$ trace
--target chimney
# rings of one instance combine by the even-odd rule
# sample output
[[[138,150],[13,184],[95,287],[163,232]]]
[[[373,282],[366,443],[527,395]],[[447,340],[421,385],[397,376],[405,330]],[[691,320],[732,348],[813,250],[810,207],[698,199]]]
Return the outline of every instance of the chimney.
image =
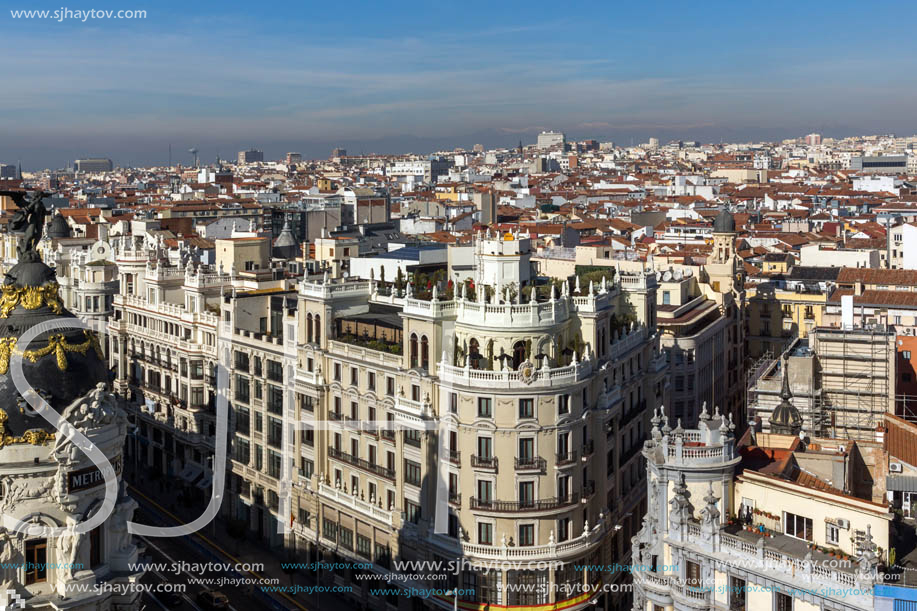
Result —
[[[842,328],[847,329],[852,329],[854,325],[854,314],[853,295],[844,295],[841,297],[842,319]]]
[[[886,431],[888,431],[884,425],[880,425],[876,427],[875,436],[875,442],[884,444]]]

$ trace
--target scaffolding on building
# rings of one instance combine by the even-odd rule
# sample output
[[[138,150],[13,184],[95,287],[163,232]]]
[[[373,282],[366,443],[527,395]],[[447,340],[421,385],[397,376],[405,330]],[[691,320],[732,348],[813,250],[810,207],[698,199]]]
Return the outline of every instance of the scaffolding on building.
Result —
[[[781,395],[784,358],[792,356],[814,356],[809,352],[801,354],[801,346],[805,341],[796,339],[788,344],[779,357],[766,354],[757,360],[748,375],[749,383],[747,390],[747,408],[750,421],[760,418],[762,430],[769,431],[769,420],[772,413],[782,399]],[[805,388],[800,388],[799,384],[792,385],[791,390],[793,403],[799,411],[803,421],[803,429],[806,435],[813,437],[826,436],[830,430],[830,415],[826,412],[824,393],[813,375]]]
[[[818,371],[824,394],[824,409],[831,418],[831,437],[844,439],[874,439],[876,428],[884,423],[885,413],[895,413],[894,378],[894,342],[895,334],[883,325],[871,325],[863,328],[848,329],[821,327],[813,332],[814,350],[817,357]]]

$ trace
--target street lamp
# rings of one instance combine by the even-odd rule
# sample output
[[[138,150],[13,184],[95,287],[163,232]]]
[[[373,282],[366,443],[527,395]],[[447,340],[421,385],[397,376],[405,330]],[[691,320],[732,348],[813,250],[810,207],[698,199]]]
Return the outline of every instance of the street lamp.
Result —
[[[458,588],[454,588],[451,592],[453,596],[453,611],[458,611]],[[449,594],[448,592],[447,595]]]

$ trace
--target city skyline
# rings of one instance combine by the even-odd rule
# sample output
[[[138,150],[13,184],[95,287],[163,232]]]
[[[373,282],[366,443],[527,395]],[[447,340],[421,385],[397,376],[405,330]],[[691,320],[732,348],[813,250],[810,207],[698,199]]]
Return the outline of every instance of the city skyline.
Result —
[[[776,140],[816,131],[832,136],[859,133],[913,133],[909,112],[917,92],[893,77],[914,69],[908,43],[886,34],[915,11],[910,6],[882,7],[856,23],[833,4],[819,3],[770,11],[734,10],[726,4],[711,6],[702,14],[683,14],[669,5],[594,8],[577,13],[539,2],[525,8],[468,4],[458,7],[359,7],[341,16],[335,8],[278,5],[270,15],[249,16],[242,4],[187,7],[167,2],[148,8],[145,20],[58,21],[8,18],[10,46],[31,51],[0,58],[0,67],[15,86],[0,103],[6,137],[0,147],[0,159],[7,163],[22,159],[25,170],[60,166],[80,156],[109,156],[120,165],[165,164],[170,142],[176,164],[188,148],[196,147],[205,162],[254,145],[273,159],[292,149],[314,158],[325,157],[335,145],[357,151],[387,153],[426,152],[448,146],[508,146],[531,141],[541,129],[559,129],[573,139],[592,137],[628,144],[652,137],[710,142]],[[125,8],[105,3],[98,8]]]

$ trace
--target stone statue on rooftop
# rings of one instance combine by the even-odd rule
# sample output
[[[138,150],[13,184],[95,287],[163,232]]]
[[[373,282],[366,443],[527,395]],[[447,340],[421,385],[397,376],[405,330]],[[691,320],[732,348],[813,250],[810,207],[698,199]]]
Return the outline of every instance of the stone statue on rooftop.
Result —
[[[0,191],[0,196],[7,196],[11,198],[18,208],[10,224],[11,229],[15,231],[24,231],[24,235],[17,248],[18,255],[21,262],[27,252],[37,252],[37,246],[41,238],[47,213],[43,200],[45,193],[41,191],[34,191],[29,195],[20,191]]]

